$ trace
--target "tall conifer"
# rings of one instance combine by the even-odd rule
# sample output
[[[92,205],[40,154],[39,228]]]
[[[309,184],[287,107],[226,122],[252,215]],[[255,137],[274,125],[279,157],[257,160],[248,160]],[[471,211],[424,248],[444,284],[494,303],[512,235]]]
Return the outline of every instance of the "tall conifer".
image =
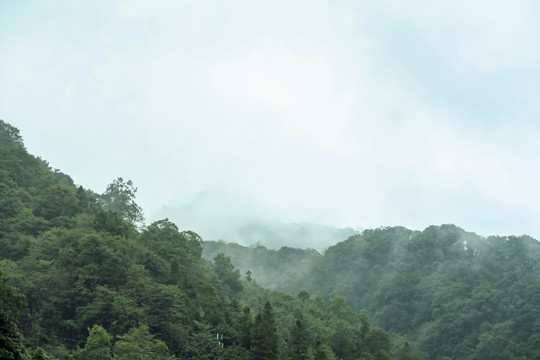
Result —
[[[277,360],[279,352],[278,349],[278,339],[276,326],[272,307],[268,301],[263,310],[256,318],[253,338],[251,346],[251,350],[253,358],[259,360]]]
[[[307,337],[305,332],[305,328],[300,320],[296,320],[296,322],[293,326],[291,330],[291,343],[289,349],[289,360],[309,360],[308,344]]]

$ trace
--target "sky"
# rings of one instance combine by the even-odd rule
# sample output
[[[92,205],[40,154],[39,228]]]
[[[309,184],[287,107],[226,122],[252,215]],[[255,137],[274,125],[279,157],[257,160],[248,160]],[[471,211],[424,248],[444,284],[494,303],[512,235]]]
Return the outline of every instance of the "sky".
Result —
[[[116,177],[131,179],[138,188],[137,201],[143,208],[148,222],[165,217],[208,238],[228,238],[227,227],[257,220],[278,223],[309,223],[358,229],[397,225],[420,230],[428,226],[451,223],[482,235],[530,235],[540,240],[540,183],[540,3],[534,0],[370,1],[134,1],[2,0],[0,4],[0,118],[20,129],[29,153],[38,155],[85,187],[101,194]]]

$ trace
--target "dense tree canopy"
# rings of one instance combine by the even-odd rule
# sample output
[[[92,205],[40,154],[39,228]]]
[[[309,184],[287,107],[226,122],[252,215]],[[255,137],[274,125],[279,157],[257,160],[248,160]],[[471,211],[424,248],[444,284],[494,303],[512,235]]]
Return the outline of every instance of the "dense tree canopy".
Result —
[[[290,261],[294,263],[304,262],[304,268],[295,279],[291,271],[276,286],[305,299],[309,293],[330,300],[330,308],[339,309],[343,305],[334,297],[338,295],[355,310],[367,309],[372,316],[373,323],[395,334],[395,353],[398,358],[455,359],[538,359],[540,312],[538,305],[540,290],[540,242],[527,236],[496,236],[482,237],[451,225],[429,226],[423,231],[413,231],[400,227],[395,227],[367,230],[327,249],[323,255],[314,257],[306,261],[303,253],[299,251]],[[276,261],[275,267],[285,267],[273,256],[277,251],[259,247],[243,247],[239,245],[213,242],[206,245],[205,254],[217,248],[246,268],[255,268],[262,274],[273,271],[271,262]],[[337,355],[343,357],[349,345],[341,340],[357,336],[353,333],[329,340]],[[370,342],[385,343],[384,337],[370,337]]]

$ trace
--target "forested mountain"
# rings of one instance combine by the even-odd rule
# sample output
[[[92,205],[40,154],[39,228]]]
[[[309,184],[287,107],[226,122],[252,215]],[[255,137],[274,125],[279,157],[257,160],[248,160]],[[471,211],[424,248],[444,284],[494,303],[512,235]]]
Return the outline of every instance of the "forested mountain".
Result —
[[[540,242],[528,236],[499,236],[481,237],[452,225],[430,226],[423,231],[413,231],[400,227],[383,228],[365,231],[327,249],[323,255],[306,259],[303,250],[295,250],[297,255],[287,258],[291,265],[287,265],[274,256],[275,251],[254,247],[249,248],[234,244],[214,243],[205,244],[206,252],[216,248],[228,255],[234,264],[241,267],[257,269],[257,273],[271,273],[275,269],[285,269],[287,276],[276,277],[285,281],[274,285],[293,293],[302,289],[326,299],[341,295],[355,310],[366,309],[372,316],[373,322],[387,331],[404,336],[411,341],[430,359],[540,359]],[[294,264],[301,264],[298,276],[294,277]]]
[[[182,230],[166,218],[144,227],[143,209],[135,203],[136,189],[131,181],[115,179],[102,195],[74,184],[69,176],[51,168],[46,161],[27,153],[18,130],[0,119],[0,359],[412,359],[469,360],[492,359],[540,359],[540,242],[528,236],[479,236],[452,225],[432,226],[418,232],[399,227],[366,230],[322,252],[285,247],[275,251],[259,245],[249,247],[217,241],[205,241],[193,231]]]
[[[365,312],[355,313],[340,296],[325,301],[302,290],[293,295],[263,288],[250,278],[243,279],[228,257],[221,253],[216,254],[211,261],[202,259],[202,239],[193,231],[180,229],[166,218],[143,227],[143,211],[135,202],[136,189],[132,183],[119,178],[113,181],[101,196],[74,183],[69,176],[51,168],[47,162],[27,153],[18,129],[0,120],[0,359],[9,359],[261,359],[410,359],[414,352],[400,337],[392,338],[387,332],[371,325]]]

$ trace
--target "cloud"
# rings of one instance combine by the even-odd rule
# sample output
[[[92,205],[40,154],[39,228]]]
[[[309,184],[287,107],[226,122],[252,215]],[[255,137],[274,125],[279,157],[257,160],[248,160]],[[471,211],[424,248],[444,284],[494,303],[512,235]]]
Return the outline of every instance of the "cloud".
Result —
[[[384,13],[385,18],[391,16],[392,20],[386,23],[403,25],[413,28],[426,39],[451,62],[457,67],[457,71],[473,67],[475,72],[481,73],[498,71],[507,68],[537,65],[540,53],[536,48],[530,46],[539,39],[537,15],[539,7],[535,1],[523,0],[511,3],[504,1],[452,1],[434,2],[419,0],[405,3],[391,0],[376,3],[377,10]]]
[[[134,181],[139,188],[138,197],[148,216],[165,207],[186,209],[202,193],[222,194],[229,205],[207,214],[191,209],[209,226],[251,216],[278,222],[314,222],[339,226],[375,227],[385,225],[403,225],[416,228],[450,221],[476,232],[536,232],[534,221],[539,215],[533,200],[539,194],[534,183],[540,172],[535,160],[540,129],[537,122],[539,86],[537,4],[529,1],[507,4],[503,2],[401,2],[387,0],[379,2],[273,2],[264,4],[245,1],[206,4],[202,2],[97,2],[63,6],[9,3],[0,19],[0,44],[9,56],[0,58],[0,117],[20,128],[29,149],[74,177],[76,181],[100,193],[117,175]]]

